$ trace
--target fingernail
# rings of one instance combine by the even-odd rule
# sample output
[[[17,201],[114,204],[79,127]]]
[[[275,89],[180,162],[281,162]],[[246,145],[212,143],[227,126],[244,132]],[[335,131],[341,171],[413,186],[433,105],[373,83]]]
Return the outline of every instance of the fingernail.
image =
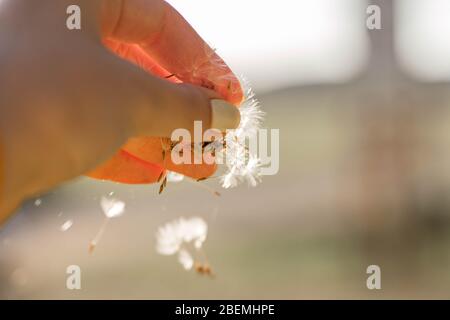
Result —
[[[237,107],[223,100],[217,99],[213,99],[211,102],[212,117],[211,128],[220,130],[222,132],[226,131],[226,129],[234,129],[238,127],[240,122],[240,113]]]

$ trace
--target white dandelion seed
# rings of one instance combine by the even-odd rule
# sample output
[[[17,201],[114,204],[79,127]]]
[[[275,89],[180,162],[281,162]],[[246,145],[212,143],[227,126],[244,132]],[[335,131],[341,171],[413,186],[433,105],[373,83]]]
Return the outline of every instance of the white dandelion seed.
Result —
[[[194,250],[200,250],[207,237],[208,228],[206,222],[202,219],[198,217],[195,217],[188,219],[182,217],[159,228],[156,235],[157,244],[156,245],[156,249],[159,254],[166,255],[171,255],[178,254],[178,260],[186,270],[190,270],[194,264],[194,260],[188,248],[194,248]]]
[[[101,197],[100,205],[105,216],[105,218],[99,230],[94,238],[89,245],[89,253],[92,253],[98,244],[104,233],[107,225],[110,219],[122,216],[125,210],[125,203],[117,199],[111,198]]]
[[[123,214],[125,207],[125,203],[122,201],[112,198],[110,198],[102,197],[100,203],[103,211],[107,218],[113,218],[121,216]]]
[[[60,228],[61,231],[64,232],[70,229],[73,225],[73,220],[68,220],[62,224]]]

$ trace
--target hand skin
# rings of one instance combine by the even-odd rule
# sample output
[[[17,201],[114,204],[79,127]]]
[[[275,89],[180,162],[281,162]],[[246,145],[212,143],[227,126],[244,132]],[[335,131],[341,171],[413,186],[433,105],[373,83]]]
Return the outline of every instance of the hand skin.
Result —
[[[0,5],[0,148],[2,156],[4,180],[0,190],[0,223],[6,219],[25,198],[45,191],[63,182],[92,170],[112,157],[129,138],[142,136],[151,137],[168,137],[175,128],[185,128],[193,132],[193,120],[202,120],[204,129],[211,127],[211,114],[210,99],[221,98],[237,105],[242,99],[242,90],[237,79],[226,65],[204,64],[202,58],[212,53],[214,60],[222,61],[173,8],[162,0],[3,0]],[[73,4],[80,6],[82,13],[82,30],[68,30],[66,26],[66,8]],[[166,72],[174,74],[185,84],[176,84],[150,74],[129,61],[136,62],[136,49],[140,52],[139,59],[145,70],[151,69],[156,76]],[[202,61],[199,71],[193,76],[192,70],[198,67],[198,61]],[[213,91],[194,85],[205,85]],[[235,119],[233,126],[240,120]]]

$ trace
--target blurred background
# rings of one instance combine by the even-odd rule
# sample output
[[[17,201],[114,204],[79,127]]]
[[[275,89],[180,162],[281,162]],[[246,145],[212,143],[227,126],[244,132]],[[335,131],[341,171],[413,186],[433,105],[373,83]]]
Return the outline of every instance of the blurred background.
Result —
[[[241,187],[223,191],[220,198],[187,182],[172,184],[159,197],[157,185],[129,186],[81,178],[24,204],[15,217],[0,230],[0,299],[34,299],[53,298],[155,299],[242,298],[254,299],[349,298],[450,298],[450,84],[450,1],[446,0],[338,0],[248,0],[244,1],[170,0],[174,5],[231,66],[236,73],[245,75],[252,84],[267,116],[265,127],[280,129],[280,170],[277,175],[264,177],[262,184],[255,188]],[[181,216],[201,216],[209,223],[209,232],[205,247],[217,278],[210,279],[183,270],[174,257],[159,256],[155,250],[155,233],[158,226]],[[101,197],[111,195],[126,202],[126,212],[122,217],[112,220],[93,255],[88,255],[88,245],[105,218],[99,204]],[[66,290],[66,266],[78,264],[82,271],[82,290]],[[373,263],[381,268],[381,290],[368,290],[366,268]],[[368,4],[381,7],[381,30],[369,30],[366,26]],[[218,181],[207,181],[210,186],[219,190]]]

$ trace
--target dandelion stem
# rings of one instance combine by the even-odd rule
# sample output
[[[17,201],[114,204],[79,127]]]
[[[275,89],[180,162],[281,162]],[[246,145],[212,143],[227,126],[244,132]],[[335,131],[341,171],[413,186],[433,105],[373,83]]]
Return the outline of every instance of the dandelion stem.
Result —
[[[203,268],[205,273],[212,278],[215,278],[215,274],[212,270],[205,250],[204,250],[202,246],[201,248],[197,250],[200,251],[201,254],[203,258],[204,262]]]
[[[216,196],[220,196],[221,194],[217,191],[207,185],[203,184],[199,181],[194,180],[189,178],[190,179],[185,179],[189,182],[210,192],[214,195]]]
[[[110,219],[106,217],[103,222],[101,226],[93,240],[90,242],[89,247],[89,253],[93,253],[94,250],[97,245],[101,239],[106,229],[106,227]]]

